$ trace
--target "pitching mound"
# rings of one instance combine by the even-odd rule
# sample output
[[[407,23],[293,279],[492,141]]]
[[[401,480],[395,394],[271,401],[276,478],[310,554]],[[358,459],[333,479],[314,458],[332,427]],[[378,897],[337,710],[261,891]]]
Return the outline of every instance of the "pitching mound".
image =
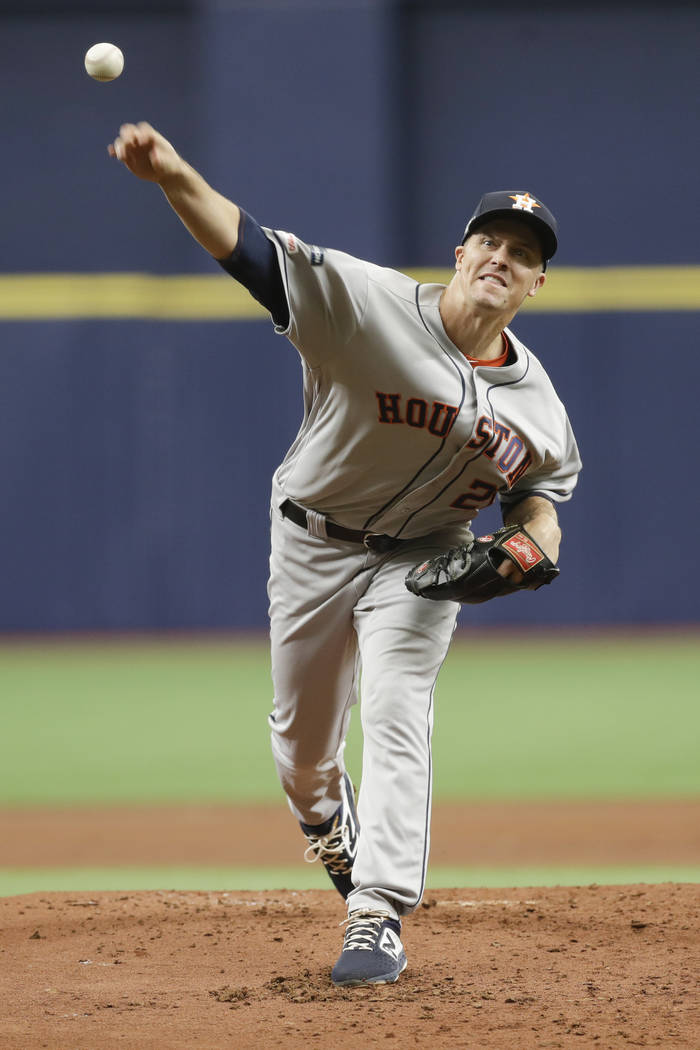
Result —
[[[213,893],[177,892],[30,895],[0,900],[0,1042],[4,1050],[112,1050],[166,1050],[270,1048],[444,1047],[477,1050],[645,1047],[697,1049],[700,1026],[697,985],[699,888],[694,885],[667,884],[651,886],[435,891],[403,926],[409,967],[395,986],[334,990],[328,975],[342,943],[343,904],[335,892]]]

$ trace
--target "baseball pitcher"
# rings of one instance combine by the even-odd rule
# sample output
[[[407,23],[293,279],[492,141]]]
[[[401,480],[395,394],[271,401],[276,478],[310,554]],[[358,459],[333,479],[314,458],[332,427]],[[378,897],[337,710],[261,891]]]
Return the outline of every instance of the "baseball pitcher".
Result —
[[[272,480],[269,596],[274,707],[269,719],[273,754],[282,787],[306,840],[306,859],[322,861],[349,909],[343,945],[331,976],[337,986],[395,982],[406,965],[400,923],[422,900],[428,859],[432,776],[433,691],[463,602],[480,602],[555,581],[560,535],[555,505],[571,498],[581,463],[567,415],[540,362],[508,327],[523,301],[539,293],[558,243],[555,219],[544,203],[525,190],[496,191],[482,196],[455,250],[455,272],[448,286],[418,283],[406,275],[303,240],[291,232],[267,229],[210,186],[153,127],[124,124],[109,152],[139,178],[157,183],[192,236],[269,311],[277,333],[286,337],[300,354],[304,395],[301,429]],[[363,760],[359,800],[343,761],[351,709],[361,693]],[[475,540],[470,524],[495,499],[503,509],[504,529]]]

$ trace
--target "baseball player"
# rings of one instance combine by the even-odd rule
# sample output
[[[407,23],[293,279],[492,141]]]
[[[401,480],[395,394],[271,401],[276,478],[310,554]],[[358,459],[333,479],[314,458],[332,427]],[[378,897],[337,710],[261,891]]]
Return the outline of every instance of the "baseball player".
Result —
[[[331,980],[338,985],[395,982],[406,965],[400,921],[422,901],[428,858],[432,776],[433,689],[454,630],[460,603],[546,582],[555,575],[560,536],[555,505],[571,497],[581,462],[566,413],[540,363],[507,327],[524,300],[538,293],[557,245],[555,220],[543,203],[526,191],[494,192],[482,197],[455,251],[455,273],[448,286],[420,284],[406,275],[302,240],[292,233],[267,229],[212,188],[153,127],[142,123],[123,125],[109,152],[136,176],[157,183],[192,236],[268,309],[277,333],[285,335],[300,354],[304,389],[304,418],[272,484],[269,594],[274,708],[269,718],[273,755],[283,790],[307,840],[306,860],[320,859],[347,905],[346,931]],[[343,757],[350,712],[361,690],[363,765],[358,803]],[[470,526],[479,511],[499,498],[509,536],[481,539],[479,558]],[[486,594],[468,595],[471,564],[501,581]],[[550,574],[531,576],[532,559]]]

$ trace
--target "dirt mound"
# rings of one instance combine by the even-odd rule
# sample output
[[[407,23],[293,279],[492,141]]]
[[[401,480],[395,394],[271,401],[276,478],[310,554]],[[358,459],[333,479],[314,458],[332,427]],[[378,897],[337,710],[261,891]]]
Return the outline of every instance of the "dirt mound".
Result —
[[[330,970],[342,942],[343,903],[335,892],[179,892],[28,895],[0,900],[0,1042],[4,1050],[84,1050],[166,1050],[322,1047],[332,1049],[409,1046],[490,1050],[637,1046],[697,1050],[700,1027],[697,978],[700,889],[694,884],[434,891],[403,925],[409,967],[396,985],[342,990],[330,985]]]

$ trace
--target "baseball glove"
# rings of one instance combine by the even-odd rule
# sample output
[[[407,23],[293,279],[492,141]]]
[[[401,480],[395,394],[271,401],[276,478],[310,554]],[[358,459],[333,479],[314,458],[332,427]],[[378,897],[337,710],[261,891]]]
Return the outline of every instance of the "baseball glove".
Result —
[[[525,589],[534,590],[558,577],[559,571],[522,525],[511,525],[500,529],[493,534],[481,537],[466,545],[453,548],[411,569],[405,580],[405,585],[413,594],[432,600],[451,600],[469,604],[479,603]],[[522,579],[516,583],[509,577],[501,576],[497,569],[508,558],[522,575]]]

